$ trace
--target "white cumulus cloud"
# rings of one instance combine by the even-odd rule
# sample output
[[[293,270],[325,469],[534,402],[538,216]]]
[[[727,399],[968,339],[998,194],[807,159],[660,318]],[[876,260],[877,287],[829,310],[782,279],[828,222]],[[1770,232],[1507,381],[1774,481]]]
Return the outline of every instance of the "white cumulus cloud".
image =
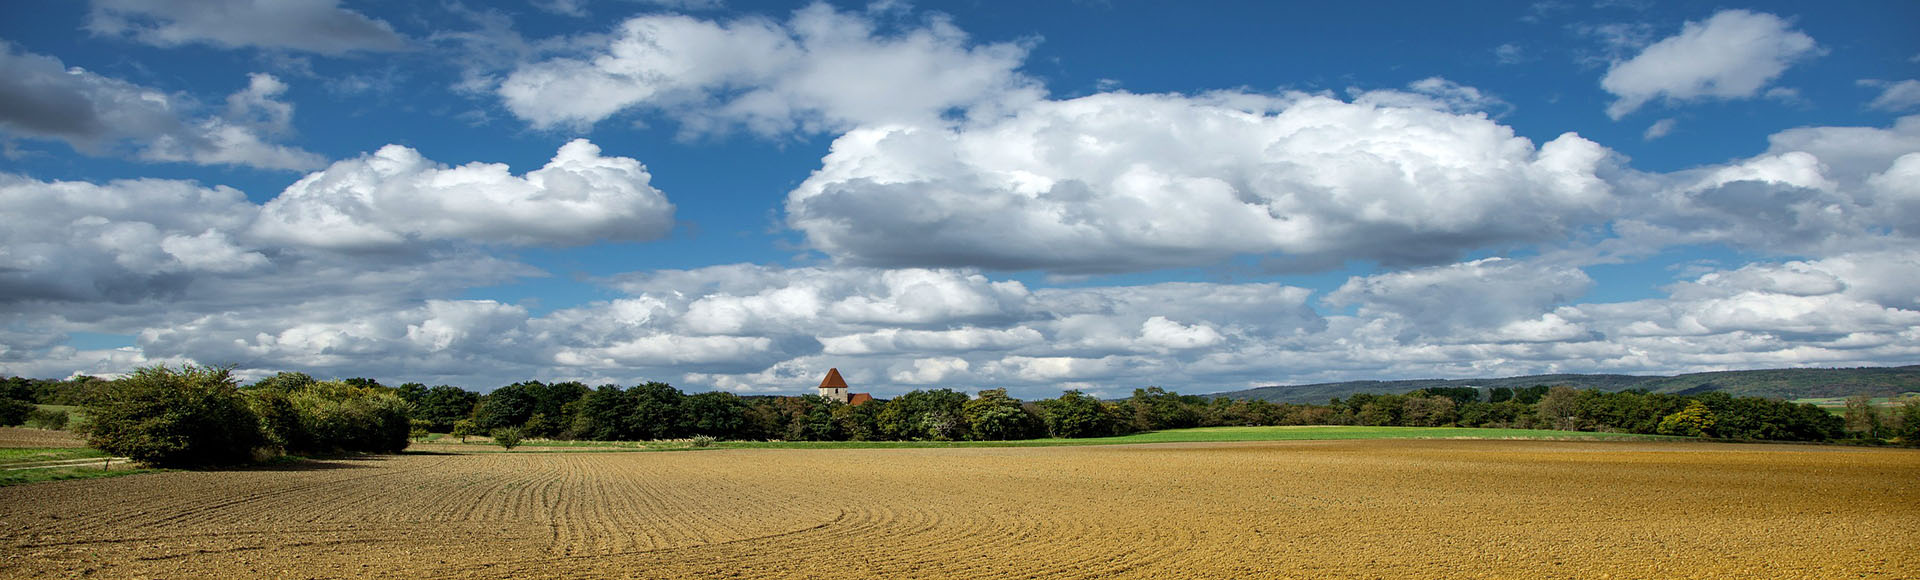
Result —
[[[1481,114],[1449,112],[1452,101],[1406,99],[1411,93],[1363,94],[1353,102],[1299,94],[1278,98],[1233,93],[1198,97],[1112,93],[1034,104],[1010,116],[951,127],[884,125],[856,129],[836,140],[819,170],[788,195],[787,223],[805,234],[810,245],[844,263],[1038,269],[1070,273],[1126,271],[1214,263],[1236,254],[1268,255],[1304,269],[1332,267],[1348,260],[1374,260],[1398,265],[1446,262],[1468,249],[1555,239],[1607,216],[1615,203],[1608,184],[1596,175],[1608,162],[1609,151],[1572,133],[1537,146]]]
[[[723,131],[738,126],[761,135],[832,131],[868,123],[932,121],[957,111],[999,107],[1040,96],[1038,84],[1018,72],[1027,49],[1014,43],[973,44],[963,32],[938,16],[918,26],[901,26],[857,13],[843,13],[823,3],[797,10],[786,22],[754,17],[721,22],[678,15],[646,15],[627,20],[611,35],[580,41],[593,43],[579,54],[521,65],[501,82],[497,92],[512,113],[538,127],[587,127],[630,109],[659,111],[679,120],[688,133]]]
[[[602,156],[600,148],[583,139],[564,144],[545,167],[515,177],[504,164],[472,163],[454,168],[430,160],[405,146],[389,145],[372,154],[337,162],[298,181],[265,205],[251,231],[258,238],[313,247],[344,249],[365,249],[401,246],[417,240],[456,240],[521,245],[578,245],[603,240],[637,241],[659,238],[672,230],[674,209],[663,193],[650,185],[651,176],[640,162],[630,158]]]
[[[238,190],[165,180],[132,180],[95,184],[83,182],[43,181],[0,172],[0,226],[0,303],[31,300],[136,301],[183,291],[195,274],[228,274],[262,267],[266,261],[262,254],[236,244],[228,233],[240,230],[252,220],[257,210]]]
[[[1654,43],[1630,59],[1614,62],[1600,83],[1603,89],[1617,98],[1606,111],[1614,119],[1624,118],[1655,98],[1677,103],[1705,99],[1734,99],[1755,97],[1794,63],[1819,54],[1820,49],[1812,37],[1791,28],[1791,22],[1774,15],[1735,9],[1719,11],[1703,22],[1686,22],[1679,33]]]
[[[1908,116],[1887,127],[1802,127],[1773,134],[1768,151],[1753,157],[1661,175],[1627,180],[1623,188],[1640,192],[1611,226],[1626,242],[1656,246],[1707,243],[1727,243],[1749,248],[1806,255],[1835,255],[1911,243],[1920,229],[1913,187],[1904,178],[1920,168],[1920,116]]]

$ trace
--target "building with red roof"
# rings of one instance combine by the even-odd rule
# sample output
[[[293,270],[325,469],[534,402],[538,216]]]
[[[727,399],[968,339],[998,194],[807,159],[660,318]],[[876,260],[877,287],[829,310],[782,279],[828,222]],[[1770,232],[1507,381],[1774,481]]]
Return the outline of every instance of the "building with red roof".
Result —
[[[858,405],[874,399],[869,393],[850,393],[848,385],[836,368],[831,368],[818,386],[818,395],[826,399],[852,405]]]

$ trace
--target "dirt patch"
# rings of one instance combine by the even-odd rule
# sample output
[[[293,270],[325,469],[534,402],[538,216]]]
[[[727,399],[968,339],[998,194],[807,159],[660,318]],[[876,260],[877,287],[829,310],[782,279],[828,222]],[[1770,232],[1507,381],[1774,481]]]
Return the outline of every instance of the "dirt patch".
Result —
[[[741,450],[677,453],[419,455],[335,461],[311,469],[168,473],[106,480],[51,483],[0,490],[0,549],[11,555],[0,575],[383,577],[500,578],[1096,577],[1437,578],[1920,578],[1909,540],[1920,532],[1920,452],[1879,448],[1807,453],[1804,447],[1673,443],[1492,441],[1315,441],[1225,445],[957,449]]]
[[[0,427],[0,448],[77,448],[86,446],[84,440],[73,432],[21,427]]]

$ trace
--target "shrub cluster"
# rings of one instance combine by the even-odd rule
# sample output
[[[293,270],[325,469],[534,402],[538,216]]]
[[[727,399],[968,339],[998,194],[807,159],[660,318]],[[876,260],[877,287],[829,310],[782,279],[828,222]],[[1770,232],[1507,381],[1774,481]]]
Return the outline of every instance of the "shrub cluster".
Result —
[[[188,365],[177,369],[161,366],[140,368],[88,402],[85,407],[91,422],[87,430],[88,445],[109,453],[152,464],[166,466],[191,466],[241,463],[251,459],[254,449],[264,443],[259,421],[226,369]]]
[[[342,381],[299,380],[295,379],[258,383],[245,389],[270,442],[290,452],[326,454],[345,452],[391,453],[400,451],[408,445],[412,429],[408,404],[395,393],[377,385],[354,384]]]
[[[162,366],[144,367],[119,380],[109,382],[84,403],[90,422],[85,431],[90,446],[147,463],[166,466],[204,466],[247,462],[262,450],[281,450],[298,453],[396,452],[408,445],[409,406],[388,388],[340,381],[317,381],[298,373],[284,373],[242,389],[225,368],[188,365],[177,368]]]

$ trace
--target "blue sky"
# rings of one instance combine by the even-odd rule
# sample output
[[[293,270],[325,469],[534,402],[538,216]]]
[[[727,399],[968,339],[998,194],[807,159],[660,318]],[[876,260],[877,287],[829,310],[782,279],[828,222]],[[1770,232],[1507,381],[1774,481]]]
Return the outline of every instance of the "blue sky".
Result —
[[[798,392],[835,366],[855,385],[886,397],[917,388],[993,389],[1042,398],[1071,387],[1109,395],[1152,384],[1192,393],[1315,381],[1591,372],[1657,374],[1748,368],[1914,364],[1920,355],[1920,52],[1914,3],[1513,2],[1472,5],[1260,2],[820,3],[579,1],[406,3],[98,0],[7,4],[0,34],[0,375],[112,374],[149,364],[233,364],[248,378],[282,370],[489,389],[518,380],[667,381],[690,391]]]

